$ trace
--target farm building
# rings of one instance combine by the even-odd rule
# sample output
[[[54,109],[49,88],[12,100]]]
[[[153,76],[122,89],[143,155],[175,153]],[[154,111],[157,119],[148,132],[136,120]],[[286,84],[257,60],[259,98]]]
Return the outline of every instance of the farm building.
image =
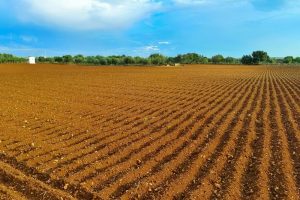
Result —
[[[35,57],[29,57],[28,59],[28,63],[31,64],[36,64],[36,62]]]

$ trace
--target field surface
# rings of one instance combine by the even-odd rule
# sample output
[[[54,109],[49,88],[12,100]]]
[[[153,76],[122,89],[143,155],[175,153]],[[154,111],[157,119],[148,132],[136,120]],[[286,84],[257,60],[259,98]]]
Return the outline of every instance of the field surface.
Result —
[[[52,65],[0,65],[0,199],[169,199],[300,199],[300,67],[232,66],[189,66],[173,68],[165,67],[87,67]]]

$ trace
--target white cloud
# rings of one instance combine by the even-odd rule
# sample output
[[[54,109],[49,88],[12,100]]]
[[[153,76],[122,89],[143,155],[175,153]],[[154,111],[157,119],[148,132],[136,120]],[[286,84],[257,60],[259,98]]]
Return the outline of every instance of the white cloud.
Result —
[[[152,14],[152,13],[160,8],[161,3],[153,0],[22,0],[22,11],[19,15],[22,20],[34,23],[63,27],[67,29],[89,30],[92,29],[115,29],[127,27],[144,18]]]
[[[30,47],[30,46],[19,45],[7,46],[1,46],[0,44],[0,51],[5,52],[3,53],[8,53],[22,55],[40,55],[40,52],[42,52],[42,49]]]
[[[160,45],[169,45],[171,43],[167,41],[161,41],[157,43]]]
[[[30,43],[34,43],[38,42],[38,39],[36,37],[27,35],[21,35],[20,38],[23,42]]]
[[[189,7],[193,6],[197,6],[197,8],[200,6],[205,7],[203,6],[212,7],[216,6],[235,7],[244,7],[246,6],[254,8],[259,11],[273,11],[277,12],[286,13],[299,14],[300,6],[300,0],[278,0],[274,1],[264,0],[172,0],[173,3],[178,6]]]
[[[6,52],[10,49],[9,48],[5,46],[1,46],[0,44],[0,51]]]
[[[210,2],[206,0],[175,0],[173,1],[177,4],[188,5],[203,4]]]
[[[159,47],[155,45],[151,45],[143,47],[144,50],[147,51],[160,51]]]
[[[160,46],[154,45],[149,45],[145,46],[137,47],[134,49],[133,50],[134,55],[145,56],[149,56],[149,55],[154,53],[158,53],[162,50],[158,47]]]
[[[174,3],[178,5],[184,6],[188,6],[193,5],[191,6],[198,5],[206,5],[217,4],[234,3],[248,2],[251,0],[173,0]]]

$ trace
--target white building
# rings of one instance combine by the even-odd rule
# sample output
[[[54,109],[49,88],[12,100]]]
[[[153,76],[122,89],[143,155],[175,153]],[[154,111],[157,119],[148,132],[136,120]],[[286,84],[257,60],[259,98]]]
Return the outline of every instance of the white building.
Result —
[[[36,60],[35,57],[29,57],[28,62],[30,64],[36,64]]]

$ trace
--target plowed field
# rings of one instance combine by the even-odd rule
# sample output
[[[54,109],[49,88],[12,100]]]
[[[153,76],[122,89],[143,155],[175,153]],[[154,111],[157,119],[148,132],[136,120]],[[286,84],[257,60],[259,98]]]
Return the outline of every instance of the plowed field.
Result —
[[[0,199],[241,199],[300,199],[300,67],[252,66],[189,66],[173,68],[167,67],[88,67],[53,65],[0,65]]]

